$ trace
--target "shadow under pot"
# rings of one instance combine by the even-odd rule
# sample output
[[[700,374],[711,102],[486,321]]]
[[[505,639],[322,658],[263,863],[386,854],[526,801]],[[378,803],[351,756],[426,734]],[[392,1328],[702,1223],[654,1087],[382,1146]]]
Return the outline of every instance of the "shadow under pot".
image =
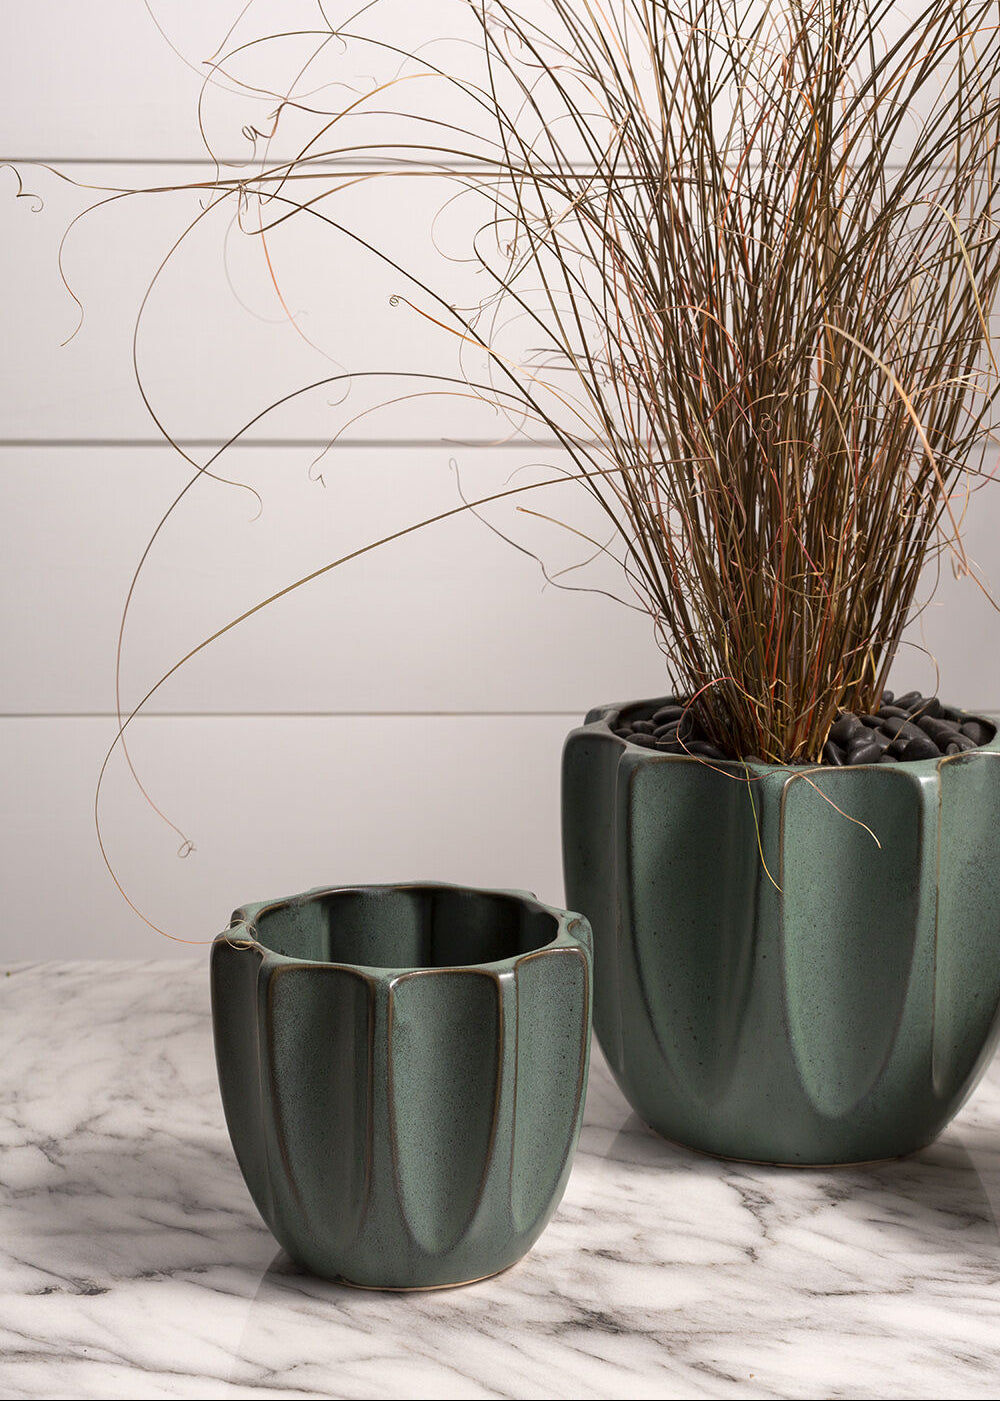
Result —
[[[295,1261],[321,1276],[369,1288],[424,1289],[474,1282],[511,1266],[532,1247],[563,1195],[582,1118],[588,1065],[591,1015],[591,934],[586,919],[543,905],[528,894],[432,884],[316,889],[291,898],[245,906],[213,944],[211,976],[216,1055],[224,1109],[235,1153],[254,1202],[275,1237]]]
[[[972,1092],[997,1042],[1000,995],[1000,738],[955,756],[892,764],[797,768],[660,753],[617,736],[622,706],[595,709],[567,739],[563,765],[563,835],[567,901],[585,912],[594,930],[595,1030],[618,1083],[640,1118],[665,1138],[717,1156],[782,1164],[832,1164],[886,1159],[911,1152],[933,1141]],[[670,703],[666,698],[635,703],[628,711],[643,714]]]

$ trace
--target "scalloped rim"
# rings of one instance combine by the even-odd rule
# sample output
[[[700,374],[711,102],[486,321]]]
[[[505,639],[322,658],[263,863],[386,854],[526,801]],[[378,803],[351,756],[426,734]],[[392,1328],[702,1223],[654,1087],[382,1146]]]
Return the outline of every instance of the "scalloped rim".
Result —
[[[786,772],[791,776],[802,776],[805,771],[811,776],[818,770],[823,773],[876,770],[882,773],[911,773],[917,777],[938,772],[942,766],[960,760],[966,761],[973,755],[1000,752],[1000,716],[990,711],[979,714],[950,707],[970,719],[983,719],[996,726],[996,734],[988,743],[955,755],[944,755],[892,765],[877,763],[862,764],[820,765],[806,770],[801,766],[729,759],[711,759],[701,755],[661,753],[633,743],[612,732],[611,723],[625,709],[650,706],[656,707],[680,703],[672,696],[637,699],[597,706],[588,711],[583,725],[576,727],[571,733],[601,733],[618,743],[628,755],[652,762],[695,763],[729,772],[768,774]]]
[[[222,943],[254,950],[275,967],[287,966],[346,970],[389,981],[414,973],[441,973],[463,971],[481,971],[497,975],[514,972],[518,964],[527,957],[567,948],[591,954],[592,936],[589,923],[583,915],[549,905],[530,892],[505,888],[477,887],[438,881],[408,881],[313,887],[307,891],[280,898],[249,903],[238,908],[232,915],[229,927],[216,936],[212,946]],[[271,948],[248,931],[261,914],[296,903],[303,903],[342,893],[353,894],[388,892],[419,892],[452,891],[465,894],[507,898],[517,903],[530,913],[541,913],[556,920],[556,934],[548,943],[501,960],[490,962],[447,965],[403,965],[390,967],[291,957]]]

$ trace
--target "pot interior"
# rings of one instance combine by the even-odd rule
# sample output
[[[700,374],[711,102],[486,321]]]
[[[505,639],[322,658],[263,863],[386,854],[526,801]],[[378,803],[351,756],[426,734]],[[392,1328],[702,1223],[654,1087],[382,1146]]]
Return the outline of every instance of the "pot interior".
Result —
[[[258,912],[254,922],[257,941],[265,947],[288,958],[385,968],[436,968],[498,962],[540,949],[555,940],[559,922],[553,914],[513,895],[467,889],[427,886],[367,887],[319,892],[271,905]]]

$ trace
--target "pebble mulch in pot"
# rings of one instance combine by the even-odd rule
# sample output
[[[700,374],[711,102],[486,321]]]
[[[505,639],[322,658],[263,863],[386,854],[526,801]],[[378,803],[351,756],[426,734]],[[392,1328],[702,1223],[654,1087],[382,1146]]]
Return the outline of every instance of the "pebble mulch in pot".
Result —
[[[823,752],[823,763],[835,766],[912,761],[950,756],[982,746],[993,738],[997,730],[990,722],[944,706],[936,697],[925,697],[914,691],[896,698],[891,691],[885,691],[878,712],[870,714],[841,713],[832,727]],[[622,715],[613,730],[616,735],[636,745],[669,754],[688,754],[717,761],[728,757],[709,742],[692,714],[679,702],[665,705],[644,715],[634,710]]]

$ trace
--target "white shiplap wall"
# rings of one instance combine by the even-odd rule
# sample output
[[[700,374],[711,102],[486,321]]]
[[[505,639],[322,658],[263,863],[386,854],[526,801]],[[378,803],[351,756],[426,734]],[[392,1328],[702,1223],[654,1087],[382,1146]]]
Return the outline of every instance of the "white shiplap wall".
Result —
[[[545,589],[536,564],[463,515],[348,564],[236,629],[170,679],[133,728],[132,759],[157,805],[195,842],[195,853],[178,860],[179,837],[143,804],[119,759],[111,768],[103,809],[109,851],[133,900],[153,922],[187,939],[209,939],[238,902],[327,882],[435,878],[526,887],[559,902],[558,772],[562,734],[594,702],[660,690],[663,674],[647,621],[598,596]],[[198,212],[197,196],[159,195],[110,206],[77,226],[65,247],[65,270],[87,311],[81,332],[61,348],[78,315],[55,270],[59,239],[82,198],[52,175],[33,171],[45,210],[14,200],[14,175],[0,170],[3,405],[0,426],[0,762],[0,873],[5,909],[0,951],[4,958],[183,954],[148,931],[117,892],[100,859],[92,815],[95,778],[113,732],[113,666],[121,605],[139,555],[158,519],[191,474],[158,438],[133,381],[131,328],[142,291],[182,226]],[[132,704],[188,648],[263,597],[331,559],[458,502],[452,458],[470,495],[499,490],[513,470],[557,461],[550,449],[486,446],[499,427],[470,403],[425,398],[361,420],[312,472],[317,447],[344,418],[320,390],[274,417],[224,459],[223,472],[260,494],[201,480],[159,536],[137,590],[125,647],[123,700]],[[199,82],[135,0],[76,5],[36,0],[5,6],[0,85],[9,96],[3,140],[13,161],[45,160],[85,183],[145,187],[204,177],[195,114]],[[157,412],[198,463],[268,398],[334,371],[282,322],[254,252],[231,238],[229,272],[239,301],[222,273],[224,224],[169,264],[153,296],[137,357]],[[454,349],[388,302],[401,285],[368,255],[312,229],[278,243],[286,298],[333,357],[347,366],[453,368]],[[973,584],[948,579],[911,639],[937,655],[947,695],[983,709],[1000,705],[1000,622]],[[421,231],[443,195],[439,181],[370,182],[352,193],[352,221],[420,265],[432,252]],[[212,50],[240,7],[231,0],[152,5],[171,41],[194,62]],[[386,12],[400,42],[444,31],[459,8],[450,0],[411,0]],[[996,580],[1000,501],[984,492],[969,515],[967,548]],[[899,666],[903,684],[933,685],[932,667],[917,652]],[[307,23],[311,5],[280,5],[282,24]],[[573,547],[549,534],[543,548],[571,559]]]

